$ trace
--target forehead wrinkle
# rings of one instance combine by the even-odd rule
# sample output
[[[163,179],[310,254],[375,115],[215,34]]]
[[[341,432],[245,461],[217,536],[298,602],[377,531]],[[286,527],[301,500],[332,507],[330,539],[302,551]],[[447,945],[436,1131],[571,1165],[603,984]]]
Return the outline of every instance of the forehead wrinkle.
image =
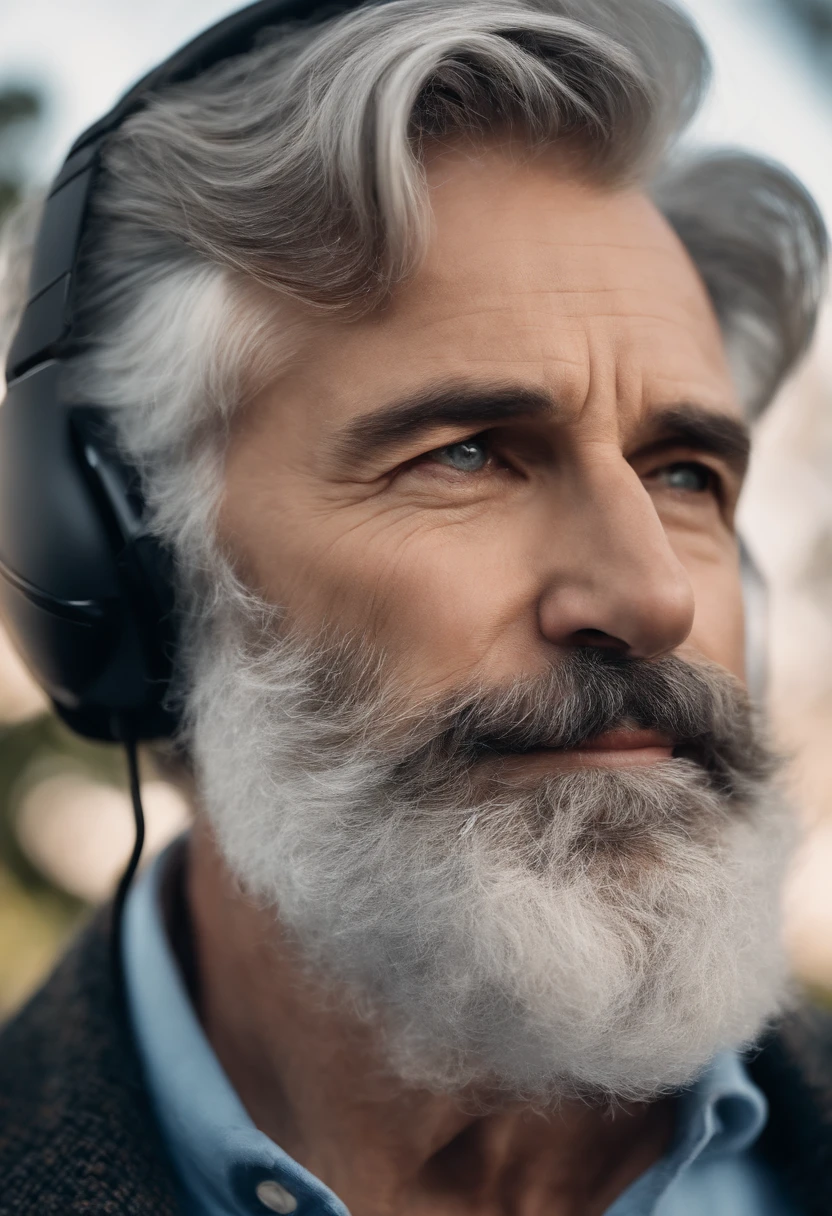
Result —
[[[651,310],[649,304],[655,293],[646,288],[630,286],[563,288],[557,286],[535,287],[502,285],[498,296],[495,290],[490,298],[481,299],[476,305],[460,306],[457,301],[449,300],[444,305],[435,298],[429,300],[430,306],[421,308],[409,319],[408,328],[412,334],[452,325],[467,325],[492,318],[507,318],[516,337],[521,337],[524,331],[539,331],[563,321],[589,327],[601,321],[624,321],[635,326],[646,323],[669,325],[692,333],[697,322],[707,319],[707,333],[719,334],[719,326],[709,310],[701,317],[695,303],[687,298],[661,302],[660,310]],[[609,301],[605,308],[591,306],[597,298]],[[505,331],[498,339],[506,340]],[[590,306],[581,308],[582,301]]]

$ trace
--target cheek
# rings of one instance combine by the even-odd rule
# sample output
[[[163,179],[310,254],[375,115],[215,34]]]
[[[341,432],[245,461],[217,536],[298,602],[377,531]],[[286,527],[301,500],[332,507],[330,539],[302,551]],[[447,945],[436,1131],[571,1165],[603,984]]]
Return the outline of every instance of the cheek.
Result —
[[[528,584],[528,571],[521,570],[509,544],[502,545],[491,531],[487,544],[479,543],[468,527],[448,525],[405,529],[391,526],[387,533],[375,526],[342,537],[311,567],[300,611],[306,621],[324,616],[336,620],[341,629],[355,630],[385,651],[403,679],[427,693],[453,686],[488,665],[490,669],[497,654],[514,675],[511,649],[519,649],[528,627],[528,605],[533,596]]]
[[[529,646],[535,627],[532,563],[522,560],[517,536],[488,511],[481,520],[440,521],[438,515],[395,508],[379,511],[376,503],[334,508],[304,502],[300,491],[261,511],[256,530],[239,520],[229,543],[240,554],[240,538],[257,536],[256,543],[246,542],[242,575],[286,612],[287,622],[309,637],[328,623],[375,644],[389,656],[401,678],[425,693],[443,691],[488,666],[506,668],[498,674],[516,675],[519,666],[529,667]]]

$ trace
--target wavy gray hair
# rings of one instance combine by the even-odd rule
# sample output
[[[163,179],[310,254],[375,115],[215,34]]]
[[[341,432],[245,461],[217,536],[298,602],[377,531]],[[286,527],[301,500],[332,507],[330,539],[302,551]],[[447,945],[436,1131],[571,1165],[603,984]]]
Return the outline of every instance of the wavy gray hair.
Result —
[[[379,308],[418,266],[429,238],[429,206],[422,158],[430,141],[511,129],[537,145],[569,139],[584,172],[609,186],[636,181],[649,188],[700,269],[720,322],[737,382],[751,415],[761,410],[810,341],[822,285],[826,246],[822,220],[807,193],[785,170],[749,155],[725,152],[680,159],[673,146],[696,109],[709,75],[707,53],[691,21],[664,0],[393,0],[369,4],[328,19],[265,32],[258,47],[154,98],[109,138],[83,259],[76,328],[89,342],[70,367],[69,392],[113,409],[126,451],[142,470],[156,527],[174,546],[185,571],[210,566],[211,522],[222,479],[223,436],[232,411],[287,363],[322,315],[348,318]]]

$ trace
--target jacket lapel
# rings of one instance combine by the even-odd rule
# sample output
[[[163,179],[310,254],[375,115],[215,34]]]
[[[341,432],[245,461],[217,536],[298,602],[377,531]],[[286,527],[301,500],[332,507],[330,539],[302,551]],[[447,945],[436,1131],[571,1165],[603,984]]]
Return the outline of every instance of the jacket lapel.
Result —
[[[766,1095],[769,1103],[769,1118],[760,1141],[760,1151],[781,1177],[796,1206],[796,1216],[828,1216],[832,1211],[832,1016],[827,1012],[807,1006],[787,1018],[747,1062],[752,1077]]]
[[[43,988],[0,1035],[0,1216],[106,1216],[175,1216],[180,1212],[174,1179],[141,1078],[140,1064],[112,970],[110,956],[110,916],[108,910],[99,914],[75,944]]]

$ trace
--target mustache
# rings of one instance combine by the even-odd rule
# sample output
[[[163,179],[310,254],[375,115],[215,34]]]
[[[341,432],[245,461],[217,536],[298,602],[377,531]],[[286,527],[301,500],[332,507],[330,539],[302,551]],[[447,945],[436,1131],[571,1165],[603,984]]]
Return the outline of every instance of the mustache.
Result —
[[[446,701],[430,715],[431,738],[397,766],[398,778],[452,766],[468,770],[496,757],[542,749],[566,750],[578,747],[615,728],[633,727],[660,732],[674,740],[673,758],[694,763],[704,772],[712,789],[729,798],[742,799],[773,773],[777,763],[743,683],[719,666],[705,661],[693,663],[673,655],[651,660],[622,658],[618,653],[598,648],[580,648],[566,654],[541,675],[520,680],[500,688],[471,690]]]

